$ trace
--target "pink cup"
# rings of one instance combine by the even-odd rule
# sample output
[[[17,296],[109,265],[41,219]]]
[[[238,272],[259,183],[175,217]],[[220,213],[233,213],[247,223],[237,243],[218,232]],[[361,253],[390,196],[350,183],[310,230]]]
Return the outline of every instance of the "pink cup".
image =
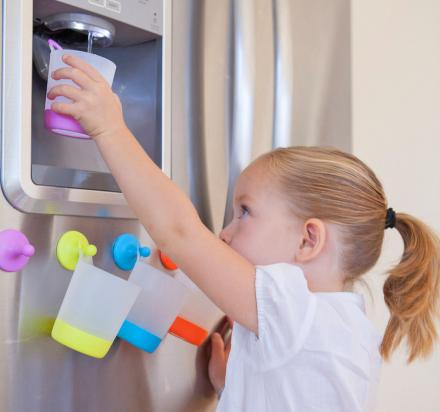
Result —
[[[111,87],[115,72],[116,66],[113,62],[103,57],[91,53],[74,50],[64,50],[54,40],[48,40],[51,49],[49,67],[49,71],[47,87],[47,93],[53,87],[57,85],[64,84],[72,85],[78,87],[75,83],[67,79],[53,80],[52,73],[56,70],[63,67],[69,67],[61,60],[64,54],[74,55],[81,58],[96,69],[106,80]],[[75,138],[90,139],[77,120],[69,116],[57,113],[51,110],[51,105],[55,102],[72,102],[64,96],[58,96],[53,101],[46,97],[44,117],[45,127],[51,132]]]

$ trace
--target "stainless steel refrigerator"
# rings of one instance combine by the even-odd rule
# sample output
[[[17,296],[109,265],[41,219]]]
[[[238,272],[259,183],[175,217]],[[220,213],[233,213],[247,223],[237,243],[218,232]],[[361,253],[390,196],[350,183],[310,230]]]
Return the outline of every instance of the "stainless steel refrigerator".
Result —
[[[190,196],[205,224],[217,233],[227,220],[232,186],[238,173],[257,155],[273,147],[291,145],[331,145],[349,151],[351,146],[350,5],[347,0],[113,0],[2,0],[1,128],[1,168],[0,231],[12,229],[21,231],[35,248],[35,253],[21,271],[0,271],[0,410],[16,412],[131,411],[206,411],[215,409],[216,398],[207,379],[207,344],[197,347],[169,334],[155,353],[149,354],[117,339],[105,359],[95,359],[70,350],[51,339],[50,330],[73,273],[61,267],[55,255],[58,239],[67,230],[79,230],[99,249],[94,261],[97,266],[124,278],[129,274],[117,268],[111,257],[112,241],[121,233],[132,233],[153,250],[151,263],[161,268],[153,242],[131,212],[93,142],[68,138],[48,132],[43,124],[48,58],[47,37],[54,36],[66,47],[81,49],[87,44],[87,32],[109,29],[101,38],[97,35],[93,51],[115,61],[117,70],[113,88],[121,98],[127,123],[151,157]],[[204,317],[204,322],[214,328],[222,314],[210,302],[190,301],[191,309]],[[149,192],[148,179],[139,177],[139,190]]]

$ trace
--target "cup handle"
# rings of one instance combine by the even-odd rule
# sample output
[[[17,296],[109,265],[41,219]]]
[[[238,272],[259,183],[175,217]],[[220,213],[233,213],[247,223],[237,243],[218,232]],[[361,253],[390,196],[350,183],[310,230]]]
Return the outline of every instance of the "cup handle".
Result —
[[[57,50],[61,50],[63,49],[57,42],[52,39],[48,39],[48,44],[51,50],[52,51]]]

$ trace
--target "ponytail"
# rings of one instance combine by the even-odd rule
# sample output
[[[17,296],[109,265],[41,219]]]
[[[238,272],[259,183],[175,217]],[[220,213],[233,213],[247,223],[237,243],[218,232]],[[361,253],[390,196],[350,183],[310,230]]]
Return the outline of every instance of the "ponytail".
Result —
[[[383,288],[385,301],[390,311],[390,317],[381,346],[381,354],[386,361],[405,337],[408,345],[408,363],[419,357],[425,357],[431,352],[433,345],[437,338],[435,327],[435,321],[438,314],[438,304],[440,280],[440,240],[432,230],[421,221],[409,215],[402,213],[397,213],[395,226],[403,238],[404,248],[403,255],[400,262],[388,272],[389,276],[386,280]]]

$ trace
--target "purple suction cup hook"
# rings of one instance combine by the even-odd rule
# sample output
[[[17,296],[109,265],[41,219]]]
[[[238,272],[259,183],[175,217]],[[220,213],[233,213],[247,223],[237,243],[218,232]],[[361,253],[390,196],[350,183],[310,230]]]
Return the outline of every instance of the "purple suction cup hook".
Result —
[[[21,270],[27,264],[30,257],[34,255],[35,249],[29,242],[26,236],[20,231],[9,229],[0,232],[0,269],[7,272],[16,272]]]

